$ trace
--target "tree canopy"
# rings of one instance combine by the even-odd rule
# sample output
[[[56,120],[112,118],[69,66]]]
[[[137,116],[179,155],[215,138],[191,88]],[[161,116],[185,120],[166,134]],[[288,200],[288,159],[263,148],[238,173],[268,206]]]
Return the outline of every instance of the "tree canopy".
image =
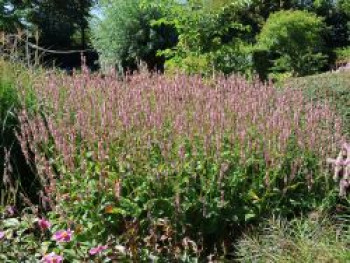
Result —
[[[90,9],[95,2],[95,0],[73,0],[69,1],[55,0],[35,0],[31,1],[25,0],[0,0],[0,7],[1,11],[0,18],[0,27],[6,31],[13,31],[17,28],[25,28],[35,32],[37,29],[40,33],[40,44],[47,47],[71,47],[74,41],[74,36],[77,35],[80,40],[80,45],[85,47],[86,41],[86,32],[88,27],[89,15]]]
[[[347,49],[350,44],[350,5],[348,0],[271,0],[267,1],[255,0],[103,0],[74,0],[70,1],[56,0],[0,0],[0,31],[14,31],[19,27],[40,32],[40,45],[52,48],[64,48],[79,47],[85,49],[90,41],[100,56],[100,63],[116,66],[123,70],[136,69],[139,62],[144,61],[151,70],[158,69],[170,72],[180,70],[191,73],[211,74],[218,71],[227,74],[235,72],[251,75],[257,72],[265,71],[264,75],[286,71],[292,74],[302,75],[329,68],[336,59],[337,49]],[[98,3],[99,15],[91,19],[90,8]],[[285,42],[285,46],[269,44],[272,39]],[[314,33],[320,37],[311,41],[307,36]],[[292,58],[298,58],[298,62],[292,63]],[[315,25],[311,20],[323,22]],[[301,45],[301,39],[307,41],[305,45]],[[318,31],[308,30],[309,26]],[[304,21],[300,18],[307,14]],[[315,66],[309,67],[308,62]],[[287,24],[292,22],[292,28]],[[286,33],[287,39],[283,38]]]
[[[295,75],[306,75],[316,72],[324,66],[326,57],[323,53],[324,51],[324,43],[323,36],[326,28],[322,18],[318,17],[314,14],[306,11],[280,11],[270,15],[258,38],[258,44],[260,48],[265,49],[272,53],[276,58],[274,61],[274,69],[278,71],[288,71]]]
[[[159,68],[165,61],[161,56],[157,56],[157,51],[172,45],[177,41],[173,29],[164,25],[152,25],[152,21],[159,19],[161,16],[161,10],[157,9],[150,5],[142,5],[143,2],[139,0],[132,0],[128,1],[120,0],[113,0],[111,1],[102,1],[100,5],[103,13],[103,17],[95,19],[92,23],[93,35],[92,39],[94,46],[98,52],[102,63],[111,65],[118,64],[120,69],[125,68],[134,69],[140,61],[146,62],[149,69]]]

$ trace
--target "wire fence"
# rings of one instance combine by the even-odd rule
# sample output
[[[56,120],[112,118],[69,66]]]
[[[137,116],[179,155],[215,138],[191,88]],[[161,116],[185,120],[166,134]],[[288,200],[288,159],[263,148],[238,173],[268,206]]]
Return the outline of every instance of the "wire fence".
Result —
[[[0,56],[5,57],[12,61],[21,62],[25,62],[29,68],[31,67],[40,65],[43,57],[48,54],[53,55],[66,55],[79,54],[83,57],[85,53],[90,52],[94,52],[94,49],[78,49],[62,50],[46,48],[39,46],[39,36],[38,32],[33,35],[28,32],[18,30],[17,34],[8,34],[4,32],[0,32]]]

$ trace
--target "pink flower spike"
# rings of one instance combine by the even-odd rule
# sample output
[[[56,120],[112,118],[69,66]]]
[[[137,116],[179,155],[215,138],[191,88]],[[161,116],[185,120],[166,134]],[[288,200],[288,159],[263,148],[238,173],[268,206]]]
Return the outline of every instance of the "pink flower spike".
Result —
[[[344,143],[343,145],[343,149],[349,152],[350,152],[350,144],[348,143]]]
[[[89,250],[89,254],[91,255],[95,255],[103,251],[104,250],[105,250],[109,247],[106,245],[102,246],[100,245],[98,246],[93,248]]]
[[[340,166],[344,165],[344,162],[341,160],[336,160],[334,163],[335,165]]]
[[[62,230],[58,231],[53,235],[53,239],[58,242],[70,242],[72,238],[73,230],[72,232],[69,228],[68,230]]]
[[[51,227],[51,223],[47,220],[43,218],[38,220],[38,224],[41,230],[45,230],[50,228]]]
[[[4,231],[0,231],[0,240],[4,239],[5,235],[5,232]]]
[[[54,253],[55,252],[51,252],[51,253],[46,255],[42,258],[42,262],[47,263],[62,263],[63,261],[63,257]]]

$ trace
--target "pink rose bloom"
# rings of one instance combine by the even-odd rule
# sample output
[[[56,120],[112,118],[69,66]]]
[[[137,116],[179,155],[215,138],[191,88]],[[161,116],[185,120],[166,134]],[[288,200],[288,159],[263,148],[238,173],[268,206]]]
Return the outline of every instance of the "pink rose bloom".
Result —
[[[109,247],[106,245],[102,246],[100,245],[96,247],[89,250],[89,254],[91,255],[95,255],[103,251],[104,250],[105,250]]]
[[[0,240],[2,240],[5,236],[5,232],[4,231],[0,231]]]
[[[54,253],[55,252],[51,252],[51,253],[46,255],[42,258],[42,262],[47,263],[62,263],[63,261],[63,257]]]
[[[58,242],[70,242],[72,238],[73,230],[72,232],[69,228],[68,230],[62,230],[58,231],[53,235],[53,239]]]
[[[43,218],[38,220],[38,224],[41,230],[45,230],[50,228],[51,226],[50,222],[47,220]]]

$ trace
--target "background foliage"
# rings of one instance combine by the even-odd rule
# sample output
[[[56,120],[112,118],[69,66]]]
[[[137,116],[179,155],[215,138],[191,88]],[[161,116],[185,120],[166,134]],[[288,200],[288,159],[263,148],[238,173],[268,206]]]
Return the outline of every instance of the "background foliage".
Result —
[[[258,45],[261,49],[265,49],[270,53],[270,57],[274,58],[272,72],[289,72],[294,76],[298,76],[309,75],[319,71],[326,64],[327,58],[325,54],[324,44],[325,26],[322,20],[314,14],[303,11],[280,11],[271,15],[267,21],[258,37]]]
[[[93,42],[95,47],[100,55],[101,62],[105,65],[117,65],[120,70],[127,68],[133,70],[143,61],[147,63],[148,68],[151,70],[157,69],[161,70],[164,62],[164,58],[157,55],[157,50],[166,48],[176,43],[176,36],[171,27],[161,24],[157,26],[151,25],[151,21],[157,19],[161,16],[161,11],[151,6],[142,6],[140,0],[124,1],[115,0],[113,1],[102,1],[100,5],[103,11],[103,17],[95,19],[93,23]]]

